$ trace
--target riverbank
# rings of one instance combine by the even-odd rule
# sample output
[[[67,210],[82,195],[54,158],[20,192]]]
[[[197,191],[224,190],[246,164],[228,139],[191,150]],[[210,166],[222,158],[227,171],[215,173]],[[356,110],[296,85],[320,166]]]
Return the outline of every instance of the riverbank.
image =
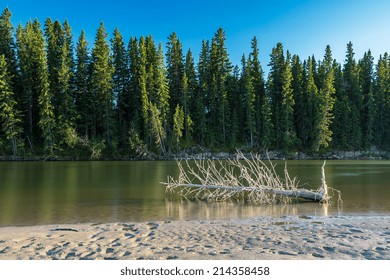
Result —
[[[390,160],[390,152],[378,150],[372,150],[370,151],[329,151],[325,153],[316,153],[292,152],[287,155],[283,152],[279,151],[271,151],[258,154],[265,160],[269,159],[274,160]],[[137,157],[133,156],[102,157],[94,160],[113,161],[127,161],[150,160],[165,160],[188,159],[219,159],[221,160],[236,157],[236,152],[219,152],[213,151],[199,147],[184,150],[178,153],[163,155],[159,155],[151,153]],[[59,156],[53,157],[33,156],[17,157],[15,158],[11,156],[0,156],[0,161],[82,161],[91,161],[92,159],[85,157],[69,157]],[[243,151],[243,155],[250,158],[250,153]]]
[[[20,227],[0,227],[0,259],[64,259],[68,260],[77,259],[230,259],[273,259],[277,260],[300,259],[331,259],[335,260],[352,259],[381,259],[390,260],[390,216],[334,216],[326,217],[304,216],[287,216],[278,218],[266,217],[259,217],[241,220],[174,221],[133,223],[83,224],[61,225],[47,225]]]

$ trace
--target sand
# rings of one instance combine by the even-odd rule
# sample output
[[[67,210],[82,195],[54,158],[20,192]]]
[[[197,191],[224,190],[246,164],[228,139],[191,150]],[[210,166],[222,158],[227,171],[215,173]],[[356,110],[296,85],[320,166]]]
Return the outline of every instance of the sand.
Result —
[[[59,259],[63,260],[84,259],[163,259],[234,259],[244,260],[263,259],[283,260],[330,259],[334,260],[353,259],[381,259],[390,260],[390,216],[334,216],[326,217],[304,216],[287,216],[285,217],[259,217],[241,220],[170,221],[135,223],[83,224],[61,225],[46,225],[19,227],[0,227],[0,259],[12,260],[17,259]]]

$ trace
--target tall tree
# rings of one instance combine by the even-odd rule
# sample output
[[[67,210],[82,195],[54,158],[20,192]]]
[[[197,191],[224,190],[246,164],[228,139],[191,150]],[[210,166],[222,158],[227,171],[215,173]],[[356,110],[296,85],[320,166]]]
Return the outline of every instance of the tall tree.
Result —
[[[294,112],[293,108],[294,106],[294,102],[292,86],[291,54],[287,51],[286,60],[283,68],[281,73],[282,85],[281,91],[282,97],[282,101],[280,113],[281,117],[281,123],[282,145],[283,149],[287,152],[295,145],[296,141],[296,134],[293,121],[294,117]]]
[[[211,136],[211,144],[225,145],[227,136],[226,134],[228,125],[228,108],[226,88],[226,81],[232,69],[226,45],[226,32],[221,28],[219,28],[212,38],[210,53],[210,83],[209,87],[210,93],[210,101],[209,108],[205,109],[209,112],[208,116],[209,122],[209,128]]]
[[[330,128],[333,118],[334,94],[335,94],[334,79],[334,71],[332,55],[331,50],[329,44],[326,48],[324,58],[322,63],[320,67],[320,71],[322,74],[322,82],[318,93],[315,111],[314,120],[314,129],[315,133],[313,141],[312,147],[315,151],[319,151],[320,147],[328,147],[332,139],[332,132]]]
[[[22,130],[21,123],[21,117],[19,112],[16,107],[17,104],[14,97],[14,94],[11,89],[11,81],[10,77],[8,73],[8,68],[4,53],[0,55],[0,120],[2,124],[2,132],[4,133],[5,139],[9,140],[11,145],[13,157],[15,159],[18,153],[18,147],[22,146],[21,135]]]
[[[370,50],[364,54],[364,58],[359,61],[359,76],[360,84],[362,92],[362,105],[361,112],[363,143],[363,147],[367,149],[374,145],[375,132],[374,130],[376,115],[376,107],[374,97],[374,87],[373,82],[374,78],[373,74],[374,66],[374,59],[372,55]]]
[[[23,98],[25,101],[22,112],[26,117],[27,137],[32,150],[38,139],[42,139],[46,154],[53,154],[56,145],[55,140],[55,129],[56,125],[53,101],[53,97],[49,89],[48,69],[45,48],[45,43],[43,34],[40,28],[40,23],[36,20],[33,22],[28,22],[24,29],[20,24],[17,31],[17,40],[19,64],[22,73],[21,77],[23,82]]]
[[[265,86],[264,75],[261,64],[259,58],[259,53],[258,42],[256,37],[254,37],[251,42],[251,49],[250,58],[252,66],[250,71],[251,71],[252,82],[254,91],[255,99],[255,115],[256,133],[257,135],[256,140],[261,149],[267,148],[271,143],[271,120],[269,103],[269,99],[265,91]]]
[[[75,74],[75,102],[76,110],[78,114],[77,121],[77,126],[79,133],[83,135],[86,140],[89,140],[91,131],[93,110],[92,106],[92,102],[93,98],[89,89],[90,83],[89,85],[90,74],[89,76],[90,62],[90,57],[88,49],[88,43],[85,38],[85,34],[84,30],[82,30],[76,45],[76,51]]]
[[[8,72],[10,76],[10,86],[12,91],[16,94],[19,89],[19,77],[17,67],[16,52],[15,43],[13,35],[14,29],[11,20],[12,13],[7,7],[0,16],[0,55],[3,54],[7,63]],[[20,96],[16,96],[17,100],[16,101],[20,102],[19,97]]]
[[[92,67],[91,78],[91,87],[95,100],[94,114],[95,128],[96,133],[103,135],[106,142],[111,145],[114,138],[114,98],[112,90],[113,86],[112,81],[113,68],[111,58],[111,54],[107,39],[107,34],[103,23],[101,23],[96,34],[94,46],[92,50],[91,69]]]
[[[171,117],[174,114],[177,103],[184,107],[186,106],[185,102],[184,89],[184,73],[185,69],[183,52],[182,48],[182,44],[175,31],[168,37],[168,41],[166,45],[167,50],[166,54],[167,70],[167,74],[169,89],[170,97],[170,105]],[[187,111],[187,108],[183,109]]]
[[[128,88],[129,80],[129,63],[128,54],[125,47],[122,36],[117,27],[113,34],[113,39],[111,39],[112,57],[113,65],[114,69],[113,76],[113,92],[115,100],[117,113],[118,123],[119,145],[123,147],[127,140],[128,134],[130,127],[130,96]]]
[[[357,149],[361,148],[362,144],[361,116],[362,104],[362,96],[361,87],[359,83],[359,71],[358,66],[354,57],[353,45],[350,41],[347,46],[347,50],[346,57],[343,70],[344,76],[344,80],[345,92],[349,99],[350,103],[350,107],[351,113],[350,117],[353,125],[351,127],[350,142],[353,149]]]
[[[245,56],[243,54],[241,64],[242,62],[242,73],[241,80],[243,96],[244,106],[244,113],[245,111],[244,120],[244,125],[243,129],[244,129],[245,140],[252,148],[254,145],[254,139],[256,132],[256,127],[255,116],[256,110],[255,106],[256,98],[253,85],[253,79],[251,73],[252,63],[250,59],[245,59]]]
[[[198,92],[198,83],[194,60],[191,50],[189,49],[186,54],[185,63],[185,71],[184,75],[185,79],[184,88],[185,101],[187,106],[185,106],[186,109],[184,113],[185,115],[184,131],[185,135],[185,140],[188,142],[193,137],[192,133],[194,129],[194,118],[196,107],[196,100]]]
[[[197,66],[198,81],[199,85],[198,90],[196,96],[194,100],[193,118],[194,124],[194,137],[197,142],[201,144],[205,144],[211,138],[208,129],[206,113],[210,105],[209,99],[210,77],[210,47],[208,41],[203,40]]]
[[[274,128],[274,140],[276,148],[283,149],[286,153],[295,144],[296,138],[295,130],[293,124],[294,115],[293,112],[294,100],[293,96],[292,79],[291,58],[288,51],[286,59],[284,57],[283,45],[279,42],[276,47],[272,51],[270,63],[270,71],[268,81],[268,90],[272,100],[271,109]]]
[[[376,67],[375,82],[375,95],[377,102],[377,108],[376,131],[376,145],[382,148],[389,149],[390,147],[390,132],[388,128],[390,127],[390,58],[387,52],[386,54],[380,56]]]

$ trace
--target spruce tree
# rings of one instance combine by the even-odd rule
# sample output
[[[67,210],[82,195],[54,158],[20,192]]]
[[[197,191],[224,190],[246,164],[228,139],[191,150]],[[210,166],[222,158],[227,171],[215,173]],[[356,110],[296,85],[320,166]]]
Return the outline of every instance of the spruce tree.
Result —
[[[96,34],[94,46],[92,50],[91,65],[92,70],[91,75],[91,88],[94,98],[94,117],[95,125],[94,129],[97,136],[103,136],[108,145],[111,145],[114,138],[114,98],[112,90],[113,86],[112,80],[113,68],[111,58],[111,54],[109,46],[107,42],[107,34],[103,23],[101,23]]]
[[[129,69],[128,54],[125,47],[122,36],[117,27],[113,34],[113,39],[111,39],[112,57],[113,65],[114,69],[113,76],[113,94],[115,99],[117,114],[118,123],[119,145],[123,147],[127,140],[128,134],[130,127],[130,96],[128,88],[129,80]]]
[[[361,87],[359,83],[359,71],[358,66],[354,57],[353,45],[350,41],[347,46],[347,50],[346,57],[343,70],[344,78],[344,82],[345,92],[348,98],[349,98],[351,114],[350,116],[352,124],[350,127],[350,135],[349,135],[351,147],[355,150],[361,148],[363,139],[362,140],[361,118],[362,102],[362,98]]]
[[[13,158],[15,159],[18,153],[18,148],[22,146],[21,135],[22,130],[21,123],[21,118],[20,113],[17,109],[14,94],[11,89],[11,81],[10,77],[8,73],[8,68],[6,59],[4,54],[0,54],[0,120],[2,125],[1,127],[4,134],[5,139],[9,140],[11,145]]]
[[[206,114],[210,105],[210,90],[209,92],[210,84],[210,47],[208,41],[203,40],[197,66],[198,81],[199,85],[198,90],[196,96],[194,100],[194,113],[193,117],[194,125],[194,137],[198,143],[203,144],[209,143],[211,137],[209,131],[207,122],[208,118]]]
[[[18,94],[20,90],[20,86],[19,75],[17,67],[16,52],[16,48],[13,34],[14,30],[11,20],[12,14],[11,12],[7,7],[0,16],[0,55],[3,54],[7,63],[8,73],[10,76],[10,84],[11,90],[15,93],[13,94]],[[21,102],[20,97],[19,96],[15,96],[17,102]]]
[[[315,113],[314,120],[315,120],[314,127],[315,135],[312,147],[315,151],[319,151],[320,148],[327,148],[332,140],[332,135],[333,133],[330,127],[332,123],[333,117],[334,96],[335,92],[334,81],[334,72],[333,61],[330,46],[328,45],[326,49],[323,61],[320,67],[320,71],[322,74],[322,81],[321,86],[318,93],[318,104],[315,109]]]
[[[89,81],[90,77],[89,72],[90,66],[90,57],[88,49],[88,43],[85,38],[85,34],[84,30],[82,30],[76,45],[76,51],[75,74],[75,103],[77,114],[77,127],[80,134],[87,140],[89,140],[91,133],[92,120],[93,110],[92,103],[93,97],[90,90],[90,86]]]
[[[386,53],[380,56],[376,67],[375,82],[375,98],[377,101],[377,105],[376,134],[376,145],[384,149],[390,149],[390,132],[388,128],[390,127],[390,56]]]
[[[245,141],[250,147],[254,147],[254,139],[256,132],[256,126],[255,117],[256,111],[255,106],[256,98],[253,85],[253,79],[251,73],[252,63],[250,59],[245,59],[244,54],[242,57],[242,73],[241,80],[243,96],[244,106],[244,113],[245,111],[244,120],[244,125],[243,130],[244,128]]]
[[[194,60],[191,50],[189,49],[186,54],[185,63],[185,78],[184,93],[186,97],[186,102],[189,106],[185,106],[189,109],[185,112],[185,123],[184,127],[185,139],[187,142],[191,140],[193,136],[192,134],[194,130],[195,126],[194,127],[195,119],[194,117],[196,109],[196,100],[198,93],[198,83]],[[200,111],[199,114],[203,114]]]
[[[296,134],[293,121],[294,117],[294,100],[292,86],[292,81],[291,58],[290,54],[287,50],[286,60],[282,69],[281,76],[282,86],[281,90],[282,100],[280,113],[281,129],[281,134],[282,146],[285,152],[288,152],[295,145],[296,141]]]
[[[269,99],[265,91],[265,83],[263,75],[264,75],[261,64],[259,59],[259,55],[258,42],[256,37],[253,37],[251,44],[251,49],[250,58],[252,66],[251,69],[252,84],[253,84],[255,99],[255,115],[256,133],[257,135],[255,140],[258,146],[263,149],[268,147],[271,143],[271,122],[270,117]]]
[[[370,49],[368,52],[364,53],[364,57],[359,62],[359,78],[362,91],[362,104],[361,115],[362,123],[363,147],[367,149],[374,145],[375,132],[374,130],[376,115],[376,108],[373,91],[374,89],[373,81],[374,59],[372,56]]]
[[[226,132],[229,125],[228,120],[229,119],[228,112],[228,108],[226,88],[226,81],[231,71],[231,65],[226,46],[226,32],[221,28],[219,28],[212,38],[210,53],[210,81],[209,88],[210,92],[209,107],[207,111],[209,111],[208,117],[209,129],[211,136],[211,144],[224,145],[226,144],[227,137]]]

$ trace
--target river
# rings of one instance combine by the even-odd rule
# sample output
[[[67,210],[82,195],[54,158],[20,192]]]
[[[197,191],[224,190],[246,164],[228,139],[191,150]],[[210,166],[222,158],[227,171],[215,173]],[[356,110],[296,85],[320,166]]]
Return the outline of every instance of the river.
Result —
[[[112,161],[90,162],[86,161],[72,162],[0,162],[0,226],[78,223],[93,223],[131,221],[224,219],[244,218],[258,216],[309,215],[313,216],[336,215],[390,215],[390,161],[352,161],[328,161],[325,169],[328,186],[341,191],[343,203],[338,205],[336,193],[331,205],[323,205],[311,202],[295,203],[287,205],[269,205],[259,206],[235,202],[210,202],[177,200],[167,197],[164,186],[158,182],[166,181],[167,175],[178,176],[178,169],[175,161]],[[309,161],[288,161],[288,170],[292,176],[297,176],[303,187],[317,189],[321,183],[321,169],[322,161],[313,160]],[[281,170],[284,166],[284,162],[277,162]]]

